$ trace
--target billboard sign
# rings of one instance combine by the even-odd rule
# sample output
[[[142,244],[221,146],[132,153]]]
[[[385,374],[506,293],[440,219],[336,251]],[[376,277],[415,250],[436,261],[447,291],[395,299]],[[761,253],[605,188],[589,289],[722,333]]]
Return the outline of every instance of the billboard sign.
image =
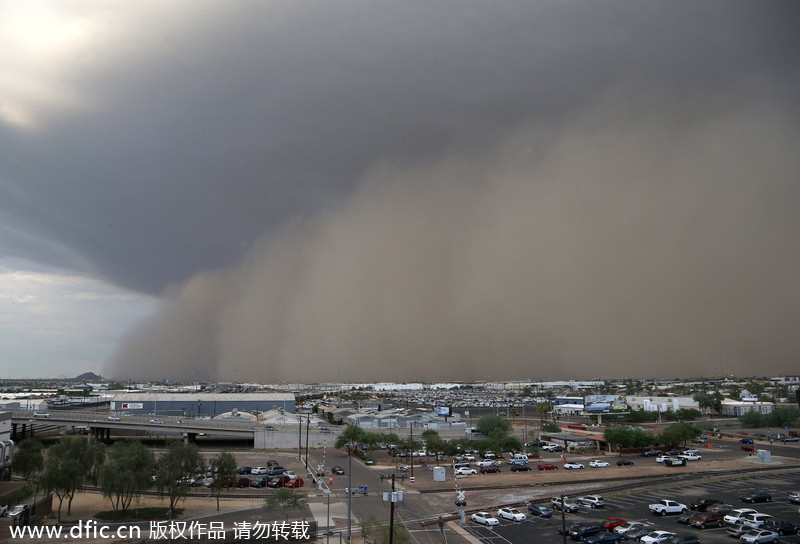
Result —
[[[450,407],[436,407],[436,412],[437,416],[443,416],[445,417],[452,416],[452,408]]]
[[[591,395],[584,398],[584,408],[585,412],[602,413],[623,412],[628,410],[626,397],[621,395]]]
[[[143,409],[143,403],[125,403],[125,402],[121,404],[121,409],[125,410],[126,409],[132,409],[136,410]]]
[[[741,401],[746,402],[757,402],[758,400],[758,395],[756,394],[742,393],[740,395]]]

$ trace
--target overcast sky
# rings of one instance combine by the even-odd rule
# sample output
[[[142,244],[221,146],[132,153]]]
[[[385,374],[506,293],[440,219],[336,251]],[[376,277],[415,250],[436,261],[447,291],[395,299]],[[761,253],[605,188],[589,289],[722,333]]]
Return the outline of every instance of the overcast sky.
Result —
[[[800,5],[789,1],[348,1],[5,1],[0,9],[0,377],[74,375],[91,370],[109,377],[272,381],[568,378],[796,374],[800,350]]]

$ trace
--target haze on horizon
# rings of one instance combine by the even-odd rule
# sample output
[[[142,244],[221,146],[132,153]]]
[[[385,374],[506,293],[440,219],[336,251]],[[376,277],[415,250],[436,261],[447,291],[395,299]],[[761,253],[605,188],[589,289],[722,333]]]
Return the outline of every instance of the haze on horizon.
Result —
[[[800,180],[798,6],[776,2],[680,2],[644,5],[633,1],[484,4],[480,2],[377,4],[354,0],[331,3],[303,0],[289,3],[145,2],[105,8],[100,2],[46,3],[40,12],[5,6],[0,29],[19,54],[0,63],[10,78],[0,78],[0,268],[28,263],[104,282],[123,293],[64,298],[123,301],[115,315],[90,324],[105,347],[92,352],[101,375],[116,378],[260,381],[359,381],[549,379],[793,374],[800,354],[800,243]],[[0,294],[0,313],[10,329],[30,294]],[[25,352],[24,345],[7,340],[0,362]],[[33,21],[56,21],[59,34],[25,28]],[[62,375],[95,369],[72,362]],[[40,304],[31,323],[51,314]],[[47,356],[57,359],[60,343]]]

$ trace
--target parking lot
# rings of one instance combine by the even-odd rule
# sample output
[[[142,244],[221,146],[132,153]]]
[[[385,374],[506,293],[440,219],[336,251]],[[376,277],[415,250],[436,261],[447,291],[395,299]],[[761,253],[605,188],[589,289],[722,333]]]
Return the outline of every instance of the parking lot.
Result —
[[[619,517],[629,521],[644,519],[653,524],[653,530],[666,530],[680,534],[697,534],[703,544],[730,543],[739,542],[726,534],[726,527],[701,530],[693,527],[676,523],[676,516],[660,517],[649,513],[648,504],[667,498],[688,504],[700,497],[711,497],[732,505],[736,508],[750,507],[773,516],[777,519],[786,519],[800,523],[799,505],[788,500],[788,492],[800,488],[800,474],[792,472],[716,482],[712,482],[665,490],[633,492],[617,495],[606,495],[606,506],[596,510],[584,505],[575,513],[565,513],[564,518],[567,525],[572,521],[599,522],[608,517]],[[483,542],[491,543],[501,542],[519,544],[534,542],[547,544],[563,543],[563,536],[556,532],[563,522],[560,512],[554,512],[554,517],[547,519],[528,516],[525,521],[515,522],[501,519],[499,525],[489,528],[468,522],[467,529]],[[772,502],[753,505],[743,503],[739,496],[754,491],[765,491],[773,496]],[[800,543],[800,536],[785,536],[780,539],[781,543]],[[568,536],[567,541],[575,542]],[[571,497],[577,499],[578,495]]]

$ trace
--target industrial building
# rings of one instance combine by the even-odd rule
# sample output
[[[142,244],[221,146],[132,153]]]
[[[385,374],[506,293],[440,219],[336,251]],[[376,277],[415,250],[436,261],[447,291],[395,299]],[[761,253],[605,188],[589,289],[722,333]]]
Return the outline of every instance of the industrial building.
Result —
[[[132,415],[153,415],[213,418],[230,412],[249,413],[255,415],[274,410],[283,413],[295,413],[295,397],[293,393],[137,393],[123,392],[114,395],[110,408],[112,412],[122,412]]]

